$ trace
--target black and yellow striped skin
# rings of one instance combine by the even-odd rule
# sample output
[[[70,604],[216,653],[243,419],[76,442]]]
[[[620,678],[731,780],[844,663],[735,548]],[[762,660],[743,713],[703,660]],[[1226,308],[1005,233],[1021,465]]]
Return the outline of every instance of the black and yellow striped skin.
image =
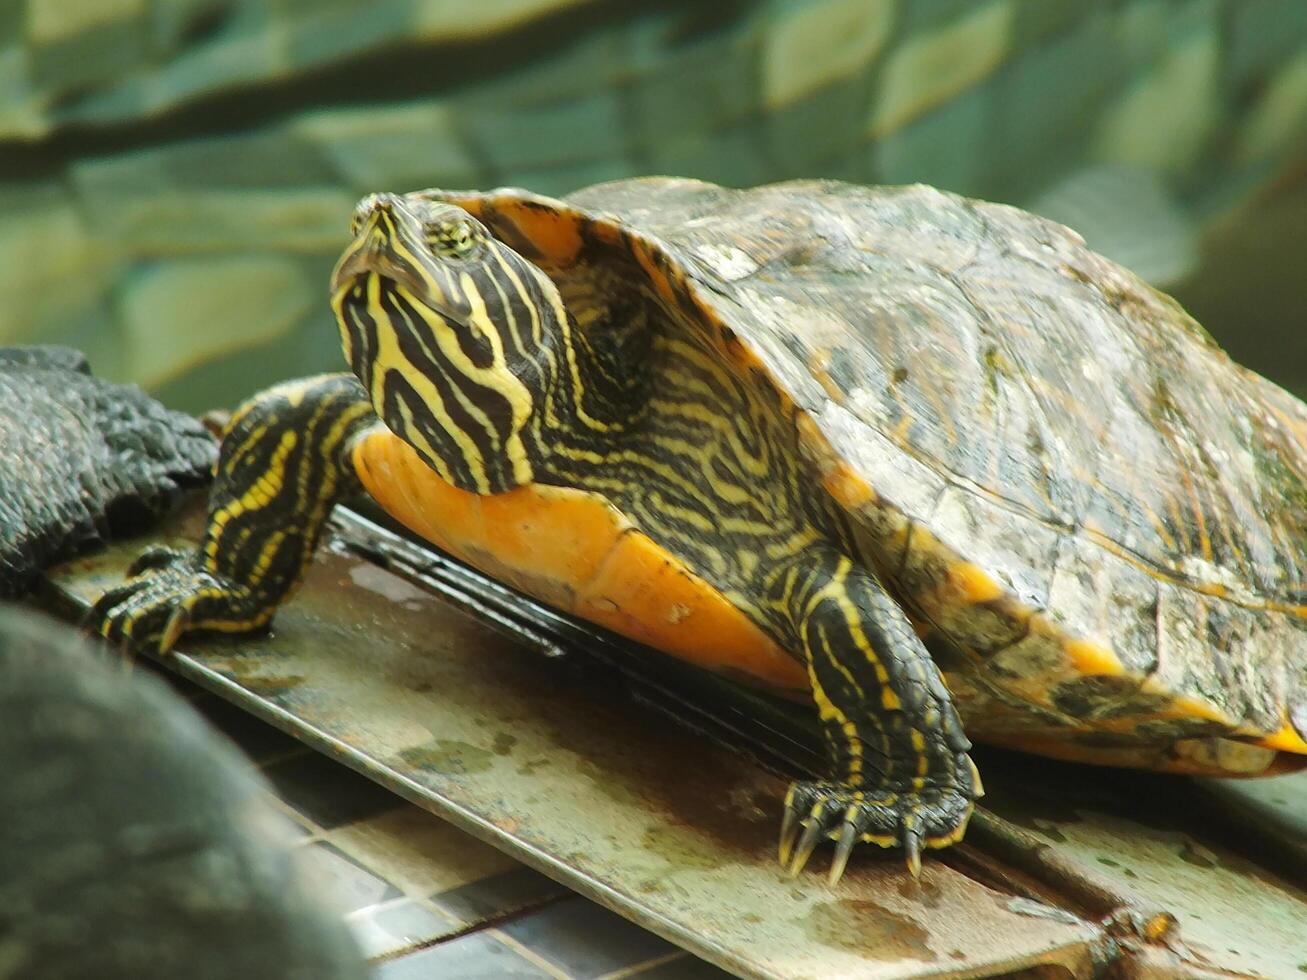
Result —
[[[114,620],[113,638],[128,645],[154,641],[166,651],[190,628],[242,633],[268,625],[278,607],[299,584],[317,546],[327,518],[338,500],[362,488],[349,458],[350,448],[363,433],[379,424],[355,377],[338,373],[289,382],[267,390],[235,412],[226,425],[209,501],[209,517],[199,549],[193,552],[159,548],[144,552],[132,567],[129,582],[104,594],[90,612],[90,622]]]
[[[633,249],[625,267],[612,255],[589,286],[592,300],[615,295],[615,279],[625,281],[629,295],[619,309],[586,305],[586,283],[574,283],[569,304],[537,266],[492,237],[477,220],[445,203],[377,196],[363,203],[354,245],[339,262],[332,292],[346,354],[386,426],[410,444],[443,480],[481,495],[534,483],[598,492],[645,534],[693,569],[805,664],[840,781],[795,789],[790,802],[795,816],[781,856],[797,870],[824,835],[843,837],[836,876],[856,839],[905,845],[914,869],[920,845],[941,846],[959,838],[977,791],[966,738],[937,669],[906,619],[871,570],[852,559],[836,511],[811,491],[811,474],[801,462],[797,421],[770,384],[732,371],[702,340],[691,310],[672,307],[652,288],[631,288],[642,276]],[[450,237],[449,227],[461,227],[462,253],[442,256],[428,243],[432,236]]]
[[[786,801],[780,859],[797,872],[823,838],[838,842],[831,875],[838,877],[856,840],[903,846],[915,870],[920,849],[959,840],[981,788],[965,734],[1082,761],[1209,774],[1264,774],[1307,760],[1307,608],[1294,583],[1307,519],[1307,409],[1230,363],[1168,302],[1049,222],[928,190],[804,183],[736,193],[696,182],[658,179],[598,186],[566,204],[515,191],[370,196],[360,206],[331,287],[345,354],[356,376],[312,379],[254,398],[227,433],[205,546],[193,556],[162,556],[152,571],[105,598],[95,612],[106,636],[171,644],[184,627],[245,628],[263,624],[297,581],[331,505],[344,490],[364,484],[379,500],[527,499],[565,515],[578,500],[602,501],[660,554],[699,577],[705,597],[739,611],[805,675],[831,753],[831,780],[794,785]],[[1189,511],[1130,471],[1127,442],[1114,442],[1071,396],[1065,373],[1111,377],[1099,414],[1162,430],[1180,455],[1181,414],[1159,369],[1106,347],[1118,334],[1128,348],[1152,346],[1207,373],[1195,379],[1239,404],[1214,435],[1229,456],[1245,441],[1262,512],[1203,519],[1218,482],[1197,470],[1178,482],[1195,487]],[[502,554],[498,565],[524,573],[518,585],[552,602],[575,584],[563,573],[535,588],[530,554]],[[379,464],[401,442],[415,463],[399,487]],[[1122,473],[1080,474],[1104,448]],[[455,520],[441,540],[475,563]]]

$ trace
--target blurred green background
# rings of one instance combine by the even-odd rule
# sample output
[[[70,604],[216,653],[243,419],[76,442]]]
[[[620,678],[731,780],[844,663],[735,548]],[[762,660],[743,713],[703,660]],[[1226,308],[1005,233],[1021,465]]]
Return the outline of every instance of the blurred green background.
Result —
[[[515,184],[555,195],[613,177],[663,172],[743,185],[801,176],[890,183],[922,181],[967,194],[1022,205],[1073,225],[1094,245],[1180,297],[1238,359],[1307,394],[1307,275],[1307,3],[1302,0],[588,0],[8,0],[0,12],[0,342],[55,340],[85,348],[101,374],[138,381],[177,406],[197,410],[233,402],[275,379],[343,367],[325,288],[355,200],[369,191]]]

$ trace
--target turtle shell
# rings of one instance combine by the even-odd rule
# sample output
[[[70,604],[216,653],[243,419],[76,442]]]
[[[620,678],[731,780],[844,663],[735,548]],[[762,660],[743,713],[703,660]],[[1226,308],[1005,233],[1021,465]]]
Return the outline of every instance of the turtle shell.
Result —
[[[878,569],[923,631],[963,711],[971,735],[1101,762],[1185,768],[1184,752],[1197,770],[1262,771],[1279,750],[1307,753],[1307,407],[1270,382],[1233,362],[1177,303],[1091,250],[1067,228],[1013,208],[979,202],[924,187],[862,187],[833,182],[789,182],[739,192],[696,181],[657,178],[600,184],[561,202],[512,191],[443,195],[479,215],[495,234],[548,265],[634,252],[652,287],[692,314],[717,351],[772,383],[796,418],[815,487],[851,516],[859,555]],[[637,285],[616,277],[593,287],[617,292]]]

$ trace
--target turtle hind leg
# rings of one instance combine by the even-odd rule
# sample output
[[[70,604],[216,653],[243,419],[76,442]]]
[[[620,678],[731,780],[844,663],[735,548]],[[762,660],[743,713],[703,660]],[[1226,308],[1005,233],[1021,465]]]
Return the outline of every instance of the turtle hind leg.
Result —
[[[940,848],[959,841],[981,790],[978,775],[968,753],[970,744],[936,666],[900,608],[870,572],[831,548],[811,551],[778,578],[778,589],[806,658],[814,699],[834,770],[831,780],[794,783],[787,796],[780,843],[780,862],[794,874],[800,873],[818,843],[830,838],[837,845],[830,873],[832,882],[839,879],[854,845],[859,841],[902,847],[912,874],[919,873],[921,848]]]
[[[337,500],[361,488],[350,454],[358,437],[379,423],[361,386],[351,374],[318,376],[280,385],[254,397],[237,410],[226,428],[210,495],[207,525],[201,543],[192,550],[148,549],[131,568],[129,581],[105,593],[93,606],[86,619],[87,628],[125,646],[151,645],[165,653],[185,631],[202,629],[243,632],[263,627],[298,585],[312,557],[326,521]]]

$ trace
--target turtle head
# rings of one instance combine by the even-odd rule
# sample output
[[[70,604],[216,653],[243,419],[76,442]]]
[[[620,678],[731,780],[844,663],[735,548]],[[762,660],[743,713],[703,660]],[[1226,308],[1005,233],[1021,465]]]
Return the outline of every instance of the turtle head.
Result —
[[[556,351],[567,335],[566,316],[557,290],[546,274],[493,236],[481,222],[460,207],[420,195],[374,194],[362,200],[350,221],[353,240],[337,264],[332,277],[332,299],[347,360],[368,391],[377,413],[395,433],[409,443],[440,475],[461,488],[480,493],[500,492],[532,481],[533,447],[527,431],[530,418],[549,396],[562,358]]]

